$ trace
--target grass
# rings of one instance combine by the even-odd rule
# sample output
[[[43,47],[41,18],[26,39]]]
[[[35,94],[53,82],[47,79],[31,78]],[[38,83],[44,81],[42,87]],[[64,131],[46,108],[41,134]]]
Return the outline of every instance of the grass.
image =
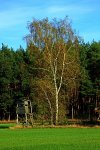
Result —
[[[36,129],[17,129],[13,130],[7,129],[0,129],[0,150],[100,150],[100,128],[64,128],[43,128],[39,129],[34,128]]]
[[[4,129],[15,126],[16,125],[12,123],[10,124],[4,123],[6,124],[0,124],[0,129]]]

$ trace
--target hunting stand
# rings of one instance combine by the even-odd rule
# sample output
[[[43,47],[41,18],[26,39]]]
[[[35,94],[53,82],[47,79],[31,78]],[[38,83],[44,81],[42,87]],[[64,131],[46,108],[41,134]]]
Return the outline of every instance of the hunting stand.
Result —
[[[29,125],[27,124],[31,123],[33,127],[33,114],[32,105],[30,100],[24,100],[22,101],[17,103],[16,111],[17,119],[16,121],[18,125],[20,121],[21,122],[24,124]]]

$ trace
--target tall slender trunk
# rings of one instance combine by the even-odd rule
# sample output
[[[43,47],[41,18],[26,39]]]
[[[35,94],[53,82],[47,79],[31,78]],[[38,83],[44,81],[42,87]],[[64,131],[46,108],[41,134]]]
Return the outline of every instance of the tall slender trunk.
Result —
[[[8,121],[10,121],[10,113],[9,111]]]
[[[91,120],[91,110],[90,106],[91,102],[91,98],[89,96],[89,115],[88,118],[90,122]]]
[[[56,92],[56,118],[55,123],[57,126],[58,122],[58,113],[59,115],[58,107],[58,92]]]
[[[46,92],[46,91],[43,90],[46,97],[47,101],[49,105],[50,113],[50,124],[53,125],[53,112],[51,103],[49,98]]]
[[[72,104],[72,119],[74,119],[74,108]]]
[[[18,125],[19,121],[18,118],[18,114],[17,112],[17,117],[16,122]]]
[[[53,113],[51,103],[49,99],[48,98],[48,102],[50,110],[50,124],[53,125]]]

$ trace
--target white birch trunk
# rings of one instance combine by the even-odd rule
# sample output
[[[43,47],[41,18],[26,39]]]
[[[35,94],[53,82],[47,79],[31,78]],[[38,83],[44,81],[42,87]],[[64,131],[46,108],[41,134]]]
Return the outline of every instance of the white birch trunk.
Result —
[[[47,101],[49,105],[50,111],[50,124],[53,125],[53,115],[52,106],[50,101],[46,92],[44,90],[44,93],[46,97]]]
[[[56,92],[56,117],[55,124],[57,125],[59,120],[58,119],[59,110],[58,106],[59,108],[58,101],[58,92]]]

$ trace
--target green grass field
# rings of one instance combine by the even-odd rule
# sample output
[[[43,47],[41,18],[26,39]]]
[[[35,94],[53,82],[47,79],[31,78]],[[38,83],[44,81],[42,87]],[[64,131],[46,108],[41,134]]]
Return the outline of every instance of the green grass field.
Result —
[[[100,150],[100,128],[40,128],[34,129],[34,128],[32,129],[0,129],[0,150]]]

